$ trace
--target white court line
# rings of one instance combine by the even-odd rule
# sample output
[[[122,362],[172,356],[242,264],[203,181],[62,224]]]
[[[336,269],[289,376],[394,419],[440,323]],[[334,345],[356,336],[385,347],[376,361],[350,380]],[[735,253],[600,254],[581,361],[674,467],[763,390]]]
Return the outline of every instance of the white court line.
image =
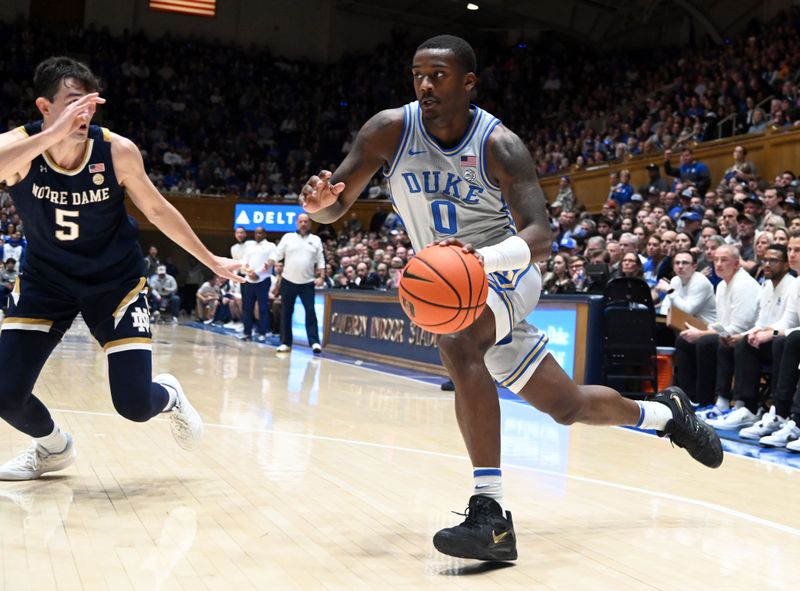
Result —
[[[565,478],[580,482],[598,485],[687,504],[717,512],[738,519],[800,537],[800,529],[775,522],[717,504],[681,496],[613,482],[514,464],[505,464],[503,466],[559,478]],[[212,423],[204,423],[204,426],[243,432],[255,432],[293,437],[405,452],[470,462],[466,456],[429,450],[312,434],[299,433],[260,428]],[[110,413],[63,409],[50,409],[56,412],[122,418],[114,413]],[[154,420],[167,421],[166,417]]]

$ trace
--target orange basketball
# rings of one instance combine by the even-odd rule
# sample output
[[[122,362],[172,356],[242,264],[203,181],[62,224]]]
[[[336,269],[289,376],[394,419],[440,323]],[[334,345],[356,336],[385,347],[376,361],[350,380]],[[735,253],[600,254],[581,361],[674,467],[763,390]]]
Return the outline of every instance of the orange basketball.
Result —
[[[455,333],[470,326],[482,312],[488,295],[488,280],[483,268],[476,256],[463,252],[460,246],[441,246],[435,245],[422,250],[408,262],[403,271],[399,287],[399,297],[403,310],[414,324],[432,333],[443,334]]]

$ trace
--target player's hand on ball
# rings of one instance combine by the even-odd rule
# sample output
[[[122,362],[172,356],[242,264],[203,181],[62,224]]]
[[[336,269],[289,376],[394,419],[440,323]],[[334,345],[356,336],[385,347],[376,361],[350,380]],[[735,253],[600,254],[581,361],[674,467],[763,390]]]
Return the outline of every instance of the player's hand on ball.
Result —
[[[332,175],[331,171],[323,170],[317,175],[312,176],[303,187],[298,199],[300,204],[307,213],[313,213],[326,208],[337,202],[339,196],[345,188],[345,183],[341,182],[331,185],[329,181]]]
[[[473,254],[479,261],[483,266],[484,262],[483,257],[474,248],[471,244],[464,244],[455,238],[450,238],[443,240],[439,241],[429,244],[428,246],[438,245],[443,247],[452,246],[460,246],[465,254],[466,253]]]

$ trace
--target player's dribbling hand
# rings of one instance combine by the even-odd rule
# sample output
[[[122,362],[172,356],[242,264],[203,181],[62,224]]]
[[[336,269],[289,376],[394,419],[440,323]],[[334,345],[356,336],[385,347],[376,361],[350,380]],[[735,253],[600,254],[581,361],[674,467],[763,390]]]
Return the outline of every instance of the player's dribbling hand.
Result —
[[[208,267],[216,274],[237,283],[244,283],[245,279],[241,276],[236,274],[236,271],[240,270],[242,266],[240,261],[224,257],[214,256],[214,263]]]
[[[97,105],[106,103],[105,99],[99,96],[99,93],[95,92],[83,96],[67,106],[46,131],[51,135],[56,142],[61,141],[85,125],[88,126],[95,112]]]
[[[476,251],[471,244],[464,244],[455,238],[450,238],[443,240],[434,242],[428,245],[429,247],[434,245],[443,246],[460,246],[463,252],[473,254],[479,261],[483,266],[484,262],[482,255]]]
[[[298,198],[299,203],[307,213],[313,213],[326,208],[337,202],[339,196],[345,188],[345,183],[341,182],[331,185],[329,181],[332,175],[331,171],[323,170],[317,175],[311,176],[305,185],[304,185]]]

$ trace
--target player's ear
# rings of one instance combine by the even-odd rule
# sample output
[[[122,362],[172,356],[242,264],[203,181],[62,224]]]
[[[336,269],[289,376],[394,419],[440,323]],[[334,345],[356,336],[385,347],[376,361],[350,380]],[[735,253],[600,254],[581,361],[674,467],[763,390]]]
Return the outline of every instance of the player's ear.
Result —
[[[52,107],[52,103],[44,97],[38,97],[35,101],[36,106],[42,114],[44,116],[49,115]]]
[[[476,74],[472,72],[468,72],[464,77],[464,87],[467,92],[472,92],[475,88],[477,80]]]

